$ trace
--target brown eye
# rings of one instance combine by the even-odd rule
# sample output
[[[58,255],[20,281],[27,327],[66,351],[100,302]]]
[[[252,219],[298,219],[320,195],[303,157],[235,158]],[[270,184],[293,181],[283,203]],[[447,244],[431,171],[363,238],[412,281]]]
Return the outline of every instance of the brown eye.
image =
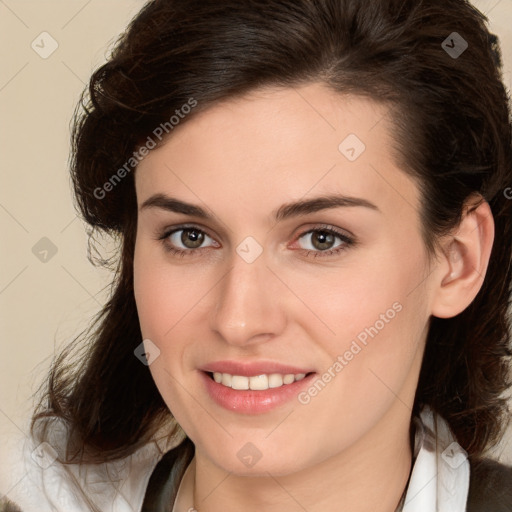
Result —
[[[311,240],[312,245],[317,249],[324,250],[331,249],[336,237],[330,233],[326,231],[317,231],[312,233]]]
[[[165,244],[169,249],[184,252],[194,252],[194,250],[205,248],[211,246],[218,247],[213,239],[202,230],[196,227],[182,227],[163,234],[160,239],[164,241]]]
[[[182,244],[186,247],[190,249],[194,249],[200,247],[204,241],[206,235],[200,231],[196,229],[183,229],[180,239]]]
[[[297,238],[295,243],[302,250],[301,253],[306,253],[305,256],[309,258],[333,257],[339,255],[350,248],[356,246],[357,242],[354,236],[333,226],[327,225],[322,225],[304,232]]]
[[[308,250],[315,250],[320,252],[332,249],[347,242],[343,236],[329,230],[321,229],[312,230],[302,235],[299,240],[303,239],[302,248]],[[335,244],[337,239],[341,241],[341,243]]]

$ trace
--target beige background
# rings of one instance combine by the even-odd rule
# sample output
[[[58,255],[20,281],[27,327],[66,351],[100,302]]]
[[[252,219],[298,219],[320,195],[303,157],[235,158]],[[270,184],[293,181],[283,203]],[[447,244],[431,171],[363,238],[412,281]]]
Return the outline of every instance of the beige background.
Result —
[[[84,226],[76,217],[70,192],[67,164],[69,145],[69,121],[78,98],[92,71],[103,62],[107,50],[144,2],[140,0],[66,0],[56,1],[28,0],[0,0],[0,40],[3,56],[0,75],[0,156],[2,165],[0,192],[0,224],[2,231],[0,255],[0,330],[2,353],[0,361],[0,493],[12,495],[24,476],[16,463],[19,458],[13,449],[17,440],[27,434],[29,412],[33,405],[32,395],[43,378],[56,349],[80,332],[107,297],[102,290],[109,282],[108,271],[92,267],[86,256],[87,247]],[[512,0],[475,0],[474,4],[490,17],[491,28],[500,38],[505,60],[504,79],[510,91],[512,83]],[[497,456],[512,463],[512,435],[506,438]],[[59,44],[54,53],[42,59],[53,45]],[[39,242],[44,236],[52,242]],[[58,250],[53,256],[51,246]]]

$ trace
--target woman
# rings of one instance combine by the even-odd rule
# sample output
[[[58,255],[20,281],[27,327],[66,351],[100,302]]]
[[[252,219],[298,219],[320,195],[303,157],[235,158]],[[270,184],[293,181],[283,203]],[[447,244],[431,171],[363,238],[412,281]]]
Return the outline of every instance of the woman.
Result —
[[[510,385],[511,218],[512,153],[509,102],[500,77],[498,45],[485,27],[485,17],[464,0],[414,0],[224,1],[157,0],[148,3],[131,23],[107,63],[94,73],[82,110],[77,110],[73,143],[72,175],[79,210],[92,228],[113,235],[121,244],[112,295],[84,342],[80,340],[56,361],[50,376],[47,394],[33,421],[33,443],[27,447],[27,467],[32,479],[21,508],[43,510],[215,511],[219,510],[486,511],[512,510],[512,469],[484,457],[501,438],[509,416],[505,394]]]

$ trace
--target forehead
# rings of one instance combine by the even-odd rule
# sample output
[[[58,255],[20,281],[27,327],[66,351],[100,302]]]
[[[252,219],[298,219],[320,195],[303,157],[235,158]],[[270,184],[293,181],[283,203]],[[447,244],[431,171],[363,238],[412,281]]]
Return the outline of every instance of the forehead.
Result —
[[[136,173],[137,195],[139,204],[151,194],[159,192],[178,194],[185,200],[197,203],[200,198],[208,198],[211,207],[222,205],[226,214],[236,209],[273,210],[280,203],[310,195],[336,193],[371,198],[381,204],[386,203],[407,209],[419,203],[418,191],[414,183],[393,161],[393,130],[389,108],[368,98],[351,95],[341,95],[321,84],[310,84],[301,87],[260,89],[241,97],[224,101],[196,114],[172,132],[166,143],[149,153],[139,165]]]

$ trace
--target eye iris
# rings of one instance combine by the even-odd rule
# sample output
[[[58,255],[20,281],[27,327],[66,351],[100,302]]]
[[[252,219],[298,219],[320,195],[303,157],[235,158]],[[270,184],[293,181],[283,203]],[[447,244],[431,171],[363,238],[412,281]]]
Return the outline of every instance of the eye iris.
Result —
[[[201,232],[195,229],[182,229],[181,241],[185,247],[193,249],[200,247],[204,240],[204,233]],[[312,244],[316,249],[321,250],[329,249],[335,241],[335,237],[333,234],[326,231],[317,231],[313,233],[312,240]]]
[[[317,249],[329,249],[335,241],[335,236],[329,232],[323,231],[318,231],[314,233],[313,232],[312,241],[313,246]]]
[[[199,231],[195,229],[183,229],[181,237],[181,241],[183,244],[185,246],[193,249],[201,246],[204,240],[204,234]]]

